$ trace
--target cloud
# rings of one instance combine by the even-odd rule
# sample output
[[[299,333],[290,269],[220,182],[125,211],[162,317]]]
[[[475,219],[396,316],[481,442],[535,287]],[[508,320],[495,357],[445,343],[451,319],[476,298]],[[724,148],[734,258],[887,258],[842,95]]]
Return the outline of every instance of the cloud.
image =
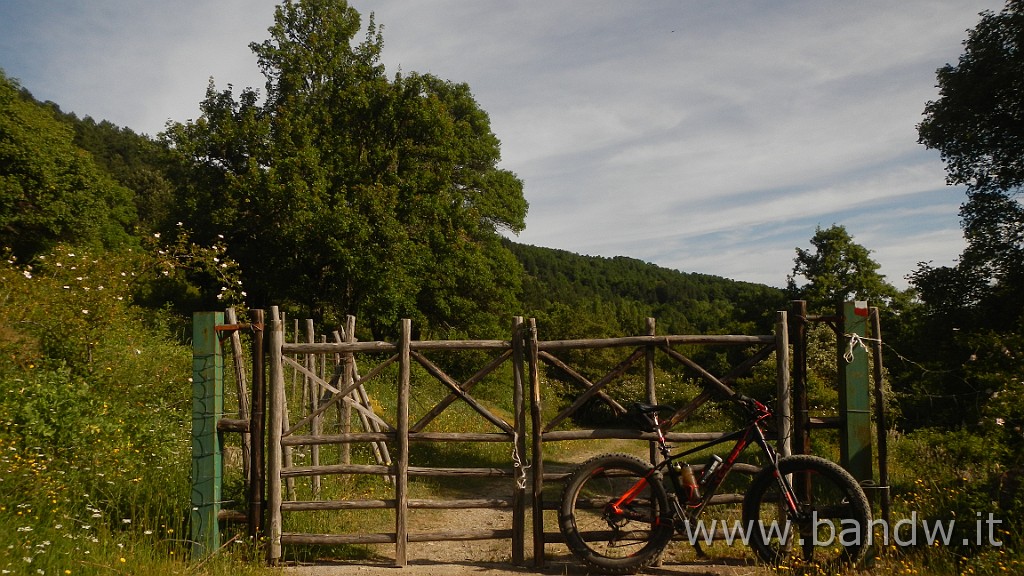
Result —
[[[949,0],[833,2],[751,0],[743,3],[653,1],[641,3],[614,1],[518,3],[499,0],[355,1],[352,6],[384,25],[384,62],[389,72],[429,72],[449,80],[468,83],[502,143],[503,166],[521,176],[531,208],[522,242],[605,256],[625,255],[684,270],[780,285],[791,268],[794,247],[807,245],[816,225],[842,224],[875,255],[891,281],[900,286],[918,261],[953,262],[963,245],[956,213],[963,191],[946,187],[939,156],[918,146],[915,126],[927,101],[935,97],[935,69],[958,58],[962,40],[982,9],[1000,10],[1002,2]],[[35,93],[66,108],[153,134],[169,119],[183,121],[195,116],[211,75],[219,88],[263,85],[248,43],[265,39],[275,3],[270,0],[174,0],[158,4],[111,0],[88,2],[41,0],[0,5],[0,64]]]

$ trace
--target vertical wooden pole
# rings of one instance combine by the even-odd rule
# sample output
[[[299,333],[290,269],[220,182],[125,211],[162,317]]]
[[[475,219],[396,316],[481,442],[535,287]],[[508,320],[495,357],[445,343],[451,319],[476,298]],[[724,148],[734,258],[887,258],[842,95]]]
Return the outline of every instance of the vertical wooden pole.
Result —
[[[258,538],[263,528],[263,521],[265,466],[264,446],[265,438],[265,411],[266,397],[264,363],[264,310],[251,310],[251,323],[253,327],[252,358],[252,371],[250,431],[249,435],[251,440],[250,465],[248,535],[254,539]]]
[[[807,454],[811,453],[809,427],[809,405],[806,386],[807,382],[807,358],[806,354],[807,338],[807,301],[792,301],[793,321],[793,354],[792,391],[794,406],[794,413],[793,430],[795,441],[795,451],[799,454]]]
[[[238,330],[232,330],[230,336],[232,355],[236,384],[238,403],[238,418],[242,420],[248,420],[250,416],[249,396],[246,384],[247,376],[241,338]],[[250,470],[251,456],[251,438],[249,434],[242,434],[241,443],[243,473],[246,483],[251,482]],[[229,325],[239,324],[235,309],[232,307],[225,310],[224,321]]]
[[[269,410],[270,416],[268,430],[267,455],[269,536],[268,559],[272,565],[280,560],[282,552],[281,545],[282,523],[281,509],[282,501],[282,491],[281,472],[283,459],[281,441],[283,432],[285,403],[285,384],[282,349],[284,342],[284,325],[276,306],[271,308],[271,315],[269,339],[269,387]]]
[[[311,414],[319,408],[319,399],[321,392],[319,383],[313,378],[306,375],[305,379],[308,383],[309,399],[308,407]],[[311,487],[312,499],[317,501],[320,497],[321,483],[321,475],[312,475],[311,480]],[[310,374],[318,375],[317,354],[306,354],[305,365]],[[306,343],[315,344],[315,333],[313,319],[306,319]],[[320,464],[320,447],[318,443],[310,447],[311,457],[311,465],[317,468]],[[319,415],[314,417],[311,423],[311,436],[320,436],[322,429],[322,419]]]
[[[223,323],[223,312],[198,312],[193,315],[192,451],[191,534],[193,558],[199,559],[217,550],[220,545],[218,514],[220,510],[222,474],[222,458],[220,438],[217,428],[217,422],[223,414],[223,357],[215,326]]]
[[[543,501],[543,429],[541,396],[539,372],[539,348],[536,319],[530,317],[528,331],[528,344],[527,348],[531,394],[532,454],[532,487],[533,563],[535,567],[540,568],[545,564],[544,510]]]
[[[652,345],[647,345],[645,352],[645,369],[646,401],[651,404],[657,404],[656,386],[655,377],[655,347]],[[651,463],[657,463],[660,457],[655,441],[649,441],[649,459]],[[646,320],[646,335],[650,336],[654,336],[656,332],[656,319],[649,317]]]
[[[524,322],[520,315],[513,319],[511,344],[513,353],[512,358],[514,427],[513,449],[517,457],[513,460],[515,483],[513,498],[512,541],[512,559],[514,564],[522,565],[525,559],[526,483],[526,426],[524,380]]]
[[[411,372],[411,319],[403,319],[401,323],[401,334],[399,344],[399,375],[397,407],[397,435],[396,442],[398,453],[395,469],[396,495],[396,566],[404,567],[407,563],[408,521],[408,479],[409,457],[409,415]]]
[[[880,506],[883,518],[888,526],[890,519],[890,497],[888,463],[887,432],[888,428],[886,408],[884,393],[884,371],[882,349],[882,335],[878,308],[872,307],[871,312],[871,330],[874,360],[873,365],[875,416],[878,452]]]
[[[865,337],[868,314],[868,307],[865,301],[843,303],[843,329],[838,348],[838,360],[840,381],[839,400],[842,423],[840,431],[840,455],[843,466],[859,481],[873,480],[868,354],[859,338]]]
[[[777,380],[777,415],[778,451],[781,456],[788,456],[792,454],[791,443],[793,426],[789,362],[789,337],[787,313],[779,310],[775,328],[776,346]]]

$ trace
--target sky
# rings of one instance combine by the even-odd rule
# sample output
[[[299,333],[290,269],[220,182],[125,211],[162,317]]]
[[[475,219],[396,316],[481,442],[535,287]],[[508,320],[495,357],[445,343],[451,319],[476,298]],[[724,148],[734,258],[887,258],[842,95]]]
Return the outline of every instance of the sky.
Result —
[[[382,26],[387,74],[421,72],[468,84],[502,144],[502,167],[521,177],[530,207],[526,228],[515,241],[595,256],[628,256],[674,269],[778,286],[792,273],[796,248],[808,249],[817,227],[844,226],[856,243],[868,248],[888,281],[902,289],[920,261],[943,267],[954,263],[964,246],[958,212],[965,190],[947,186],[940,155],[918,144],[916,129],[927,101],[937,98],[935,70],[958,59],[967,33],[983,10],[1000,11],[1003,2],[975,0],[749,0],[540,1],[476,0],[350,0],[352,7]],[[78,0],[0,0],[0,66],[38,99],[56,102],[62,109],[156,136],[168,123],[194,120],[208,85],[263,88],[265,82],[247,45],[267,39],[277,1],[267,0]]]

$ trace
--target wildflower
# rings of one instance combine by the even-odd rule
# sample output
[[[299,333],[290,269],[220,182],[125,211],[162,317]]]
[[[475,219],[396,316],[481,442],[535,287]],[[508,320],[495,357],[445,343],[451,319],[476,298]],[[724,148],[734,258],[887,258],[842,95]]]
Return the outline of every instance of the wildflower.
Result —
[[[996,418],[995,419],[995,423],[1000,426],[1004,426],[1005,422],[1005,421],[1003,418],[999,417]]]
[[[159,232],[157,232],[153,234],[154,238],[155,238],[159,239],[161,235]]]
[[[30,271],[28,270],[24,270],[23,272],[23,276],[28,279],[32,279],[32,275]]]

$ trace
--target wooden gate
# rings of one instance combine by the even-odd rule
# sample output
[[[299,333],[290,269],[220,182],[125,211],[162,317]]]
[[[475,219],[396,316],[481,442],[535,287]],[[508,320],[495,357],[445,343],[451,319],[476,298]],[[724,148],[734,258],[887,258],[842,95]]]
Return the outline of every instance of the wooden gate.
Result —
[[[701,381],[704,390],[670,417],[670,427],[679,424],[758,363],[776,356],[778,435],[780,453],[788,454],[790,437],[788,333],[785,312],[779,312],[774,335],[656,335],[654,320],[649,318],[645,335],[617,338],[577,340],[541,340],[534,320],[513,319],[508,340],[411,340],[411,322],[403,320],[398,342],[356,342],[352,318],[344,331],[316,342],[309,322],[305,342],[286,342],[284,319],[275,306],[266,324],[268,383],[266,470],[268,557],[272,563],[281,559],[283,546],[359,544],[394,544],[396,566],[407,565],[409,542],[497,539],[509,540],[513,563],[525,563],[527,540],[532,540],[533,565],[543,566],[545,544],[561,541],[554,525],[545,526],[544,511],[554,509],[555,501],[545,502],[544,487],[563,480],[565,473],[545,471],[545,445],[568,440],[625,439],[651,443],[655,435],[630,429],[583,429],[565,424],[585,405],[593,401],[605,404],[615,414],[626,412],[623,404],[638,400],[656,403],[655,362],[658,355],[665,356]],[[410,461],[410,444],[419,443],[482,442],[505,444],[510,455],[508,467],[419,467]],[[285,516],[312,511],[393,510],[394,530],[339,534],[285,531]],[[465,509],[481,508],[511,511],[510,526],[494,529],[463,527],[446,531],[416,531],[409,510]],[[418,477],[496,478],[504,489],[486,498],[431,500],[410,498],[410,478]],[[392,497],[372,499],[327,499],[319,491],[321,477],[368,475],[390,480]],[[719,377],[713,374],[679,350],[696,345],[730,346],[750,350],[747,358]],[[587,367],[571,366],[563,352],[600,349],[624,351],[625,357],[602,377],[592,380],[584,376]],[[500,369],[506,375],[511,414],[502,416],[473,397],[473,387]],[[455,403],[469,407],[488,432],[426,432],[427,426]],[[472,375],[459,382],[428,357],[432,351],[472,351],[487,358]],[[411,375],[415,368],[441,384],[449,393],[441,400],[429,405],[418,402]],[[553,399],[545,388],[541,365],[555,369],[577,387],[574,397]],[[646,388],[642,398],[615,398],[612,383],[640,371]],[[351,410],[363,426],[359,432],[345,426],[325,432],[322,418],[332,410]],[[377,411],[362,386],[375,380],[394,392],[394,407]],[[376,464],[353,464],[342,448],[357,444],[371,445]],[[666,436],[673,442],[707,441],[722,436],[722,432],[688,433],[671,432]],[[309,463],[296,464],[289,452],[301,447],[308,451]],[[306,383],[301,394],[293,380],[289,402],[288,374],[300,374]],[[322,447],[340,447],[327,462],[317,450]],[[545,420],[545,404],[563,408]],[[339,412],[339,423],[353,421],[347,412]],[[302,479],[304,489],[297,492],[293,482]],[[526,530],[528,517],[532,516],[532,531]],[[357,369],[373,364],[362,376]],[[259,513],[251,505],[249,516]]]

